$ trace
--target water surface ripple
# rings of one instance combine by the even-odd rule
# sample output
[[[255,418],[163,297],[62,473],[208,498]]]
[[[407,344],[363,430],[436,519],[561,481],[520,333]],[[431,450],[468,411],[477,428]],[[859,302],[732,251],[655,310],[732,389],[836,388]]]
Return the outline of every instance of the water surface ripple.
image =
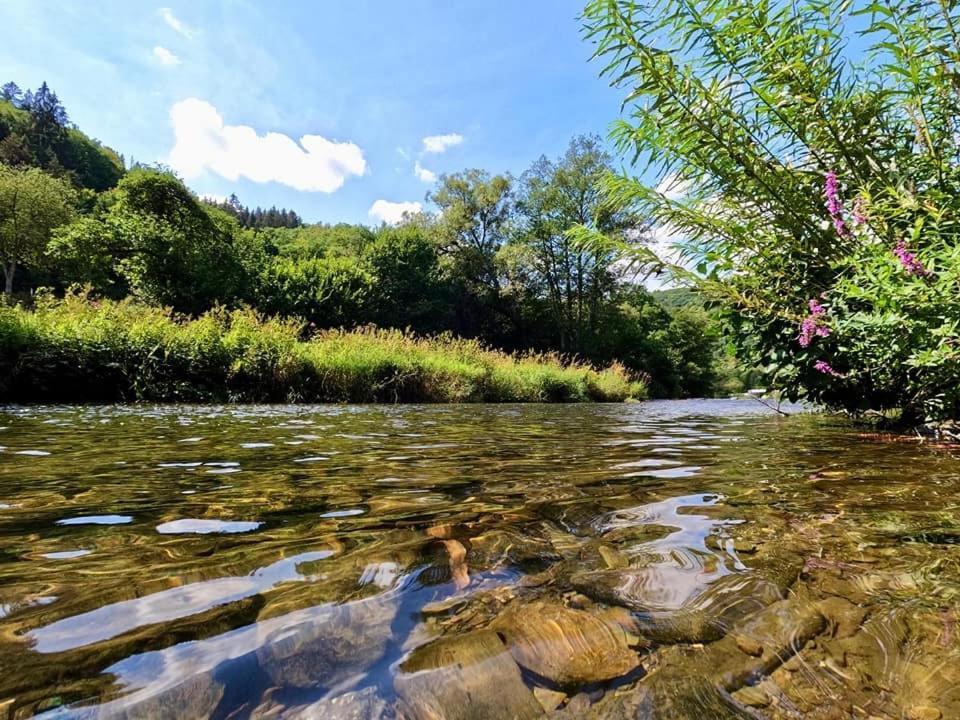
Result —
[[[187,406],[7,407],[0,410],[0,710],[10,718],[480,718],[484,717],[701,718],[960,718],[960,637],[956,628],[960,583],[960,451],[866,434],[835,419],[800,413],[784,418],[751,401],[670,401],[635,405],[521,406]]]

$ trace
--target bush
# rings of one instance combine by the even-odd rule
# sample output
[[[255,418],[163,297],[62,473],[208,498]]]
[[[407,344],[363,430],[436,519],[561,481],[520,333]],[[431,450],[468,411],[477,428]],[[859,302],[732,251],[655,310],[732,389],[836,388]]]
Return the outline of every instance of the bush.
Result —
[[[673,269],[725,304],[727,317],[750,361],[768,369],[773,383],[791,399],[806,398],[837,409],[896,413],[907,423],[960,417],[960,96],[955,89],[960,52],[960,7],[950,2],[875,3],[840,0],[763,5],[722,0],[632,2],[628,0],[592,0],[585,11],[587,32],[614,83],[627,89],[631,112],[617,124],[614,136],[622,152],[648,160],[660,172],[652,184],[624,174],[607,179],[607,191],[613,202],[636,202],[646,216],[678,238],[684,262]],[[667,265],[647,250],[633,248],[634,256],[655,268]],[[851,26],[859,29],[869,47],[850,53]],[[604,243],[585,229],[580,232],[583,242]]]
[[[0,306],[0,400],[23,402],[205,401],[408,402],[548,402],[619,401],[644,397],[646,388],[618,365],[602,370],[548,356],[516,357],[484,348],[479,342],[443,336],[420,338],[396,329],[327,330],[303,342],[301,322],[262,317],[250,309],[232,310],[217,308],[192,320],[167,310],[139,305],[130,300],[93,302],[81,294],[71,294],[61,301],[41,296],[33,312],[18,306]]]

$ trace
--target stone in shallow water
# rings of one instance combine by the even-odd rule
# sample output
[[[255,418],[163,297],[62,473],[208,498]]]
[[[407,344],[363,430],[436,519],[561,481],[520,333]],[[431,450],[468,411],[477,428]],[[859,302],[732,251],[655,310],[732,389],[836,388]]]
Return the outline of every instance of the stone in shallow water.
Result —
[[[362,690],[345,693],[332,698],[325,698],[309,705],[293,708],[274,716],[284,720],[371,720],[380,718],[391,717],[387,704],[377,693],[374,688],[369,687]]]
[[[761,679],[791,657],[807,642],[826,628],[826,621],[813,604],[791,600],[780,600],[736,625],[734,633],[702,649],[680,646],[666,648],[659,652],[660,668],[635,686],[606,699],[591,717],[604,718],[648,718],[652,720],[737,719],[758,717],[745,704],[729,694]],[[757,657],[743,653],[737,643],[737,637],[747,638],[763,648],[761,655]]]
[[[403,715],[411,720],[486,720],[490,718],[512,718],[518,720],[541,717],[544,710],[522,680],[520,670],[495,632],[482,630],[461,635],[445,637],[415,649],[400,666],[394,681],[395,690],[400,698]]]
[[[266,638],[262,646],[256,651],[261,669],[279,685],[303,688],[331,687],[365,670],[382,657],[391,634],[391,625],[396,613],[396,598],[385,594],[340,605],[332,605],[320,621],[307,621],[294,625],[280,627]]]
[[[500,634],[517,663],[533,673],[562,686],[576,686],[613,679],[630,673],[640,666],[638,655],[628,647],[628,635],[619,625],[604,622],[590,613],[547,602],[538,601],[533,603],[514,604],[490,626]]]
[[[537,686],[533,690],[534,695],[543,708],[547,713],[551,712],[561,705],[567,697],[565,693]]]
[[[575,588],[601,602],[625,607],[636,611],[636,632],[659,644],[709,642],[719,639],[738,620],[782,598],[783,594],[779,587],[771,581],[750,575],[732,575],[722,578],[697,597],[675,610],[649,610],[645,589],[650,583],[652,576],[645,575],[646,569],[628,569],[620,571],[607,571],[580,574],[570,579]]]

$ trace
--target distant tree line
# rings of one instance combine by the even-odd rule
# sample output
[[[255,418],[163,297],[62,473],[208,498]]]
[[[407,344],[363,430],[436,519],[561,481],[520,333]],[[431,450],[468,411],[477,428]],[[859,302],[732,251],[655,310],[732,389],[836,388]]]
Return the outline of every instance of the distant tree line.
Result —
[[[231,194],[226,200],[218,202],[206,199],[205,202],[231,215],[239,221],[241,227],[258,229],[263,228],[296,228],[303,225],[302,219],[295,211],[284,208],[278,209],[274,206],[266,209],[260,207],[250,208],[242,205],[236,194]]]
[[[580,247],[566,231],[581,225],[619,242],[642,242],[644,221],[630,205],[612,206],[596,191],[598,181],[612,169],[611,160],[597,137],[575,137],[562,157],[539,159],[519,177],[473,169],[441,176],[427,198],[437,210],[410,216],[398,225],[305,224],[294,211],[244,207],[235,195],[220,204],[202,201],[168,170],[138,166],[127,171],[117,162],[115,179],[92,186],[84,180],[97,172],[85,165],[67,167],[62,150],[64,133],[74,133],[90,146],[118,158],[68,125],[67,114],[46,85],[29,95],[7,85],[0,107],[0,118],[15,117],[0,141],[30,149],[15,162],[0,156],[0,250],[9,298],[16,290],[22,299],[39,286],[62,293],[76,285],[104,298],[134,297],[193,316],[218,306],[251,306],[266,314],[303,319],[306,329],[374,325],[428,334],[449,333],[510,351],[554,351],[604,366],[616,361],[649,378],[652,392],[661,396],[706,395],[717,385],[717,360],[723,356],[715,319],[696,302],[668,308],[624,273],[612,252]]]

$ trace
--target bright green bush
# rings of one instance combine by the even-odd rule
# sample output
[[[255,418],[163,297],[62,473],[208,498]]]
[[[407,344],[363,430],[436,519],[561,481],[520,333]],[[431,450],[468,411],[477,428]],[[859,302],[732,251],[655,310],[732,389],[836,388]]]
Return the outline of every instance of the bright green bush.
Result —
[[[650,163],[646,181],[626,172],[607,179],[607,193],[616,203],[635,202],[643,214],[678,238],[683,261],[672,270],[721,301],[749,362],[767,368],[773,384],[791,398],[806,398],[833,408],[898,414],[905,423],[960,417],[960,96],[957,92],[957,69],[960,65],[960,6],[945,2],[880,2],[829,0],[805,3],[686,0],[593,0],[585,10],[586,33],[606,65],[603,72],[627,93],[627,112],[613,133],[621,152]],[[624,248],[653,269],[669,266],[647,249]],[[601,246],[607,241],[583,229],[580,240]]]
[[[484,348],[480,343],[443,336],[422,339],[398,330],[329,330],[303,341],[301,322],[266,318],[252,311],[217,308],[194,319],[174,315],[168,310],[136,304],[129,300],[95,302],[73,293],[62,300],[41,297],[33,311],[10,305],[0,305],[0,401],[36,402],[183,401],[440,402],[541,402],[620,401],[644,397],[646,387],[617,365],[601,371],[551,356],[516,357]]]

